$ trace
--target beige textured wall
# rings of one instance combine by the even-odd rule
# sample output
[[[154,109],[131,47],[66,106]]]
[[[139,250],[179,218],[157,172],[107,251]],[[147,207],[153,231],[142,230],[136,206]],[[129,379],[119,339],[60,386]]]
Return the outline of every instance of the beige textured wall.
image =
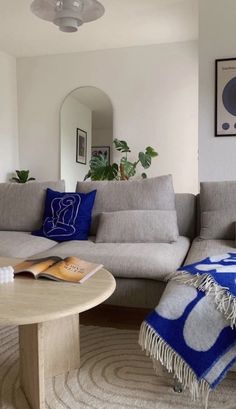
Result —
[[[157,149],[159,155],[148,172],[149,177],[169,173],[174,175],[175,190],[179,192],[196,192],[198,188],[198,163],[197,159],[198,139],[198,62],[197,41],[179,43],[126,48],[121,49],[42,57],[22,58],[17,60],[20,152],[21,167],[29,167],[39,180],[57,179],[60,173],[59,164],[59,113],[62,102],[66,95],[75,88],[88,85],[100,88],[110,97],[114,110],[114,138],[126,139],[132,149],[134,156],[147,145],[151,145]]]
[[[18,168],[18,140],[17,117],[17,94],[16,71],[16,62],[15,58],[7,54],[0,52],[0,182],[8,181],[15,169]]]

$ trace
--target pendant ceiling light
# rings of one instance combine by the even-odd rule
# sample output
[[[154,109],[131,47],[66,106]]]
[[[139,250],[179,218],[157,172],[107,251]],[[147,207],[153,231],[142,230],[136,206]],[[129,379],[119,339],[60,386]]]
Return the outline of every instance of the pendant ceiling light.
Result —
[[[52,22],[59,27],[60,30],[64,32],[76,32],[78,29],[78,27],[85,23],[93,21],[99,18],[104,14],[105,10],[102,4],[96,0],[34,0],[31,5],[31,11],[38,17],[45,20]]]

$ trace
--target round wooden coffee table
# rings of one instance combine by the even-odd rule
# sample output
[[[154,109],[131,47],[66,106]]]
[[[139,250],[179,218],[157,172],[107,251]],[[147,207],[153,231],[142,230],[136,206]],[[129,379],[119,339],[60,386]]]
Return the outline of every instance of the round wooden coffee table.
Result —
[[[102,269],[95,274],[82,284],[75,284],[25,278],[18,276],[13,283],[0,284],[0,325],[19,325],[20,361],[20,384],[28,402],[32,409],[45,409],[45,393],[44,389],[45,379],[79,368],[80,362],[79,337],[79,313],[92,308],[109,298],[116,288],[115,278],[106,269]],[[0,266],[17,264],[22,260],[16,259],[0,258]]]

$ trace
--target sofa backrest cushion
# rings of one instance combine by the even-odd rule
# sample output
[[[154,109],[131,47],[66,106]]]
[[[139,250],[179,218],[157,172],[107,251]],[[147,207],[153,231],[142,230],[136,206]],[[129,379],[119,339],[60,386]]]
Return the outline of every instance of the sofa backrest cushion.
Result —
[[[175,197],[171,175],[170,175],[153,178],[127,181],[92,181],[78,182],[77,185],[76,191],[80,193],[86,193],[93,190],[97,190],[96,198],[93,211],[91,234],[96,236],[99,216],[102,212],[111,212],[125,210],[175,210]]]
[[[234,224],[236,220],[236,181],[224,181],[222,182],[202,182],[200,186],[200,196],[201,218],[201,224],[200,237],[203,239],[217,239],[234,240],[235,236]]]
[[[96,242],[101,243],[171,243],[177,241],[179,236],[176,211],[174,210],[122,210],[124,211],[108,212],[101,213],[99,223],[98,230],[96,238]]]
[[[27,182],[26,184],[8,183],[0,183],[0,230],[7,231],[30,231],[38,229],[41,225],[44,211],[44,205],[46,194],[46,189],[49,188],[59,191],[65,191],[65,181],[47,182],[33,182]]]
[[[178,220],[179,235],[187,237],[192,240],[196,235],[197,217],[197,199],[195,195],[190,193],[177,193],[175,196],[176,202],[177,222]]]

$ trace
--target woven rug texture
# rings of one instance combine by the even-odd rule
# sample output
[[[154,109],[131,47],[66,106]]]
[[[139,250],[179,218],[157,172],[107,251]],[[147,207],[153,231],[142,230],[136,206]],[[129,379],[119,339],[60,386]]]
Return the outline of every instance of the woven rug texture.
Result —
[[[154,372],[151,360],[143,354],[138,344],[138,331],[86,326],[81,326],[81,366],[80,370],[56,377],[46,383],[46,409],[188,409],[203,409],[203,404],[199,402],[192,402],[188,391],[178,394],[173,391],[173,380],[170,374],[161,368],[157,376]],[[19,364],[18,331],[16,327],[5,327],[0,329],[0,409],[30,409],[19,387]],[[210,394],[208,409],[236,409],[236,376],[232,374],[221,383],[216,392]]]

